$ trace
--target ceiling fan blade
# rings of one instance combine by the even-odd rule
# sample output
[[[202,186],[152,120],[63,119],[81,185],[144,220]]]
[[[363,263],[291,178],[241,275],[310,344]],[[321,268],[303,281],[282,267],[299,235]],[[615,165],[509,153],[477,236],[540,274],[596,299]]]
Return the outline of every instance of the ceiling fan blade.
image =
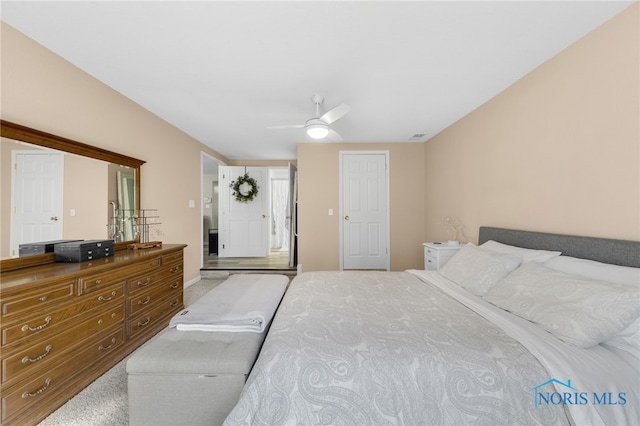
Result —
[[[335,130],[331,129],[329,129],[329,132],[326,138],[334,142],[341,142],[344,140],[343,139]]]
[[[341,118],[351,110],[350,105],[342,104],[328,111],[320,117],[320,120],[324,121],[325,123],[330,124]]]
[[[303,128],[306,126],[304,125],[282,125],[278,126],[268,126],[267,129],[277,129],[294,128]]]

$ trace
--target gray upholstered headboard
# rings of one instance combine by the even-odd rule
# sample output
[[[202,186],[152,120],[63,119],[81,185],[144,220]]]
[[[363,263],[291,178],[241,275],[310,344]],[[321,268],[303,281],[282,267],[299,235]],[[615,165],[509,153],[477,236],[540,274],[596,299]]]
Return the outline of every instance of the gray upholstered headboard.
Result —
[[[561,251],[563,255],[586,259],[623,266],[640,267],[640,241],[620,240],[546,233],[489,227],[480,227],[479,234],[479,244],[492,240],[509,245],[526,248]]]

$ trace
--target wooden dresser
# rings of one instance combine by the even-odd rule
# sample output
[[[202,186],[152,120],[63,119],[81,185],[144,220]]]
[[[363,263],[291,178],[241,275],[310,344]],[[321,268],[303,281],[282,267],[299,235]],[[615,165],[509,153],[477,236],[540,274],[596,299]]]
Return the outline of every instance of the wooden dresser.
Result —
[[[166,327],[171,317],[183,308],[183,245],[164,245],[163,247],[144,250],[120,250],[112,257],[80,263],[55,263],[0,273],[1,385],[1,424],[36,424],[121,360],[156,333]]]

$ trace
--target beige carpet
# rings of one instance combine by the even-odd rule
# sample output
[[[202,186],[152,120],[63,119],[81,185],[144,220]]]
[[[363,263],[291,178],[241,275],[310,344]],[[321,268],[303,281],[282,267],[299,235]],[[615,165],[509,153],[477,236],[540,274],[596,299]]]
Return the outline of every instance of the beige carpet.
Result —
[[[95,381],[64,405],[41,422],[39,426],[128,426],[128,403],[126,365],[126,358]],[[225,272],[216,274],[208,274],[206,278],[186,288],[184,292],[184,302],[186,307],[221,283],[229,276]]]

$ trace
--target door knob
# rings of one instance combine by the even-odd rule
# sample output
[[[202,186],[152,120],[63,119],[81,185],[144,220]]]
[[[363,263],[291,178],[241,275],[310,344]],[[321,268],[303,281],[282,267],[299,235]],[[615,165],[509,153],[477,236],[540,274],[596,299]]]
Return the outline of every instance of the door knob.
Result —
[[[59,220],[57,216],[52,216],[54,217],[50,217],[50,220],[54,221],[58,221]]]
[[[349,220],[350,218],[347,214],[344,218],[345,220]]]

